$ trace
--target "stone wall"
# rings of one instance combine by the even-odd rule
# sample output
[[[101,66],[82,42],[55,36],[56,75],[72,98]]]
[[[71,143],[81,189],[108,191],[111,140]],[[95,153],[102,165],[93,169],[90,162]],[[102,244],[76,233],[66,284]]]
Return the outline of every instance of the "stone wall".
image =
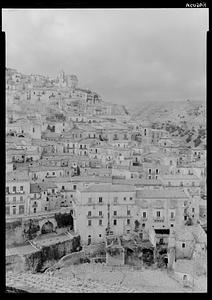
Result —
[[[44,248],[40,251],[27,255],[24,256],[25,260],[26,270],[28,270],[38,272],[42,270],[44,265],[48,261],[53,261],[58,260],[69,253],[77,251],[77,249],[80,245],[80,236],[76,236],[78,237],[73,237],[72,239],[49,246],[43,247]]]
[[[52,245],[43,247],[42,250],[39,250],[34,252],[30,254],[26,254],[21,257],[17,255],[13,256],[15,257],[9,256],[6,258],[7,270],[25,271],[29,271],[36,272],[43,271],[47,265],[49,266],[53,265],[57,261],[64,256],[70,253],[77,251],[77,248],[80,247],[80,236],[76,236],[69,240],[57,243],[57,244]]]

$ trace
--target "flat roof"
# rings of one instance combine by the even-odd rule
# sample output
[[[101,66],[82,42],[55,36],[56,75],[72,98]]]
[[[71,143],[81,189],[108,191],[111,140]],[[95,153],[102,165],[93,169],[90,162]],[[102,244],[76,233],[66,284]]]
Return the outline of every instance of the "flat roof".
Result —
[[[185,198],[185,199],[189,198],[183,190],[176,189],[172,188],[174,189],[155,190],[138,190],[136,193],[137,198],[141,198],[148,199],[148,198],[161,199],[180,198]]]
[[[136,191],[135,187],[133,186],[127,185],[129,186],[123,185],[116,185],[100,184],[96,184],[98,185],[93,185],[89,187],[81,189],[80,192],[113,192],[131,192]]]

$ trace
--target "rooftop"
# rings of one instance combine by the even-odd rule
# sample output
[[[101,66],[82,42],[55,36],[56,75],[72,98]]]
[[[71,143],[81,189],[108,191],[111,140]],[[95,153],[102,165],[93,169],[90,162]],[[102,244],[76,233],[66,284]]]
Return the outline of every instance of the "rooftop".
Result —
[[[164,199],[165,197],[165,199],[169,198],[168,199],[172,198],[173,199],[179,199],[183,198],[187,199],[188,197],[184,191],[182,190],[176,189],[172,188],[174,189],[155,190],[138,190],[136,193],[137,198],[143,198],[148,199],[146,198]]]
[[[93,185],[89,187],[85,188],[82,189],[81,192],[132,192],[136,190],[135,187],[131,186],[121,185],[116,185],[100,184],[96,184],[98,185]]]

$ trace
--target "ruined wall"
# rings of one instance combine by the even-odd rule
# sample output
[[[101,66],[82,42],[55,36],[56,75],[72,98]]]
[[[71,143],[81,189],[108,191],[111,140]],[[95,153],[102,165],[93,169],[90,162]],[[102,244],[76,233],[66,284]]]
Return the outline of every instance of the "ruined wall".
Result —
[[[54,262],[58,260],[65,255],[69,254],[67,253],[75,252],[80,245],[80,236],[76,236],[78,237],[73,237],[73,239],[62,242],[52,245],[43,247],[43,249],[39,251],[35,252],[31,254],[27,254],[23,256],[24,260],[24,268],[26,271],[29,270],[33,272],[37,272],[41,271],[48,261],[49,262],[53,261]]]

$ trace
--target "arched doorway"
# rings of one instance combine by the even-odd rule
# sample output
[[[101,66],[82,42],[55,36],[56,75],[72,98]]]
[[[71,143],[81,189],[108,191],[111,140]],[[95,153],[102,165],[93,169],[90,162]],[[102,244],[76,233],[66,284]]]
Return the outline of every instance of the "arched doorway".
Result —
[[[41,234],[45,234],[53,232],[53,224],[49,221],[48,221],[45,223],[44,224],[41,229]]]

